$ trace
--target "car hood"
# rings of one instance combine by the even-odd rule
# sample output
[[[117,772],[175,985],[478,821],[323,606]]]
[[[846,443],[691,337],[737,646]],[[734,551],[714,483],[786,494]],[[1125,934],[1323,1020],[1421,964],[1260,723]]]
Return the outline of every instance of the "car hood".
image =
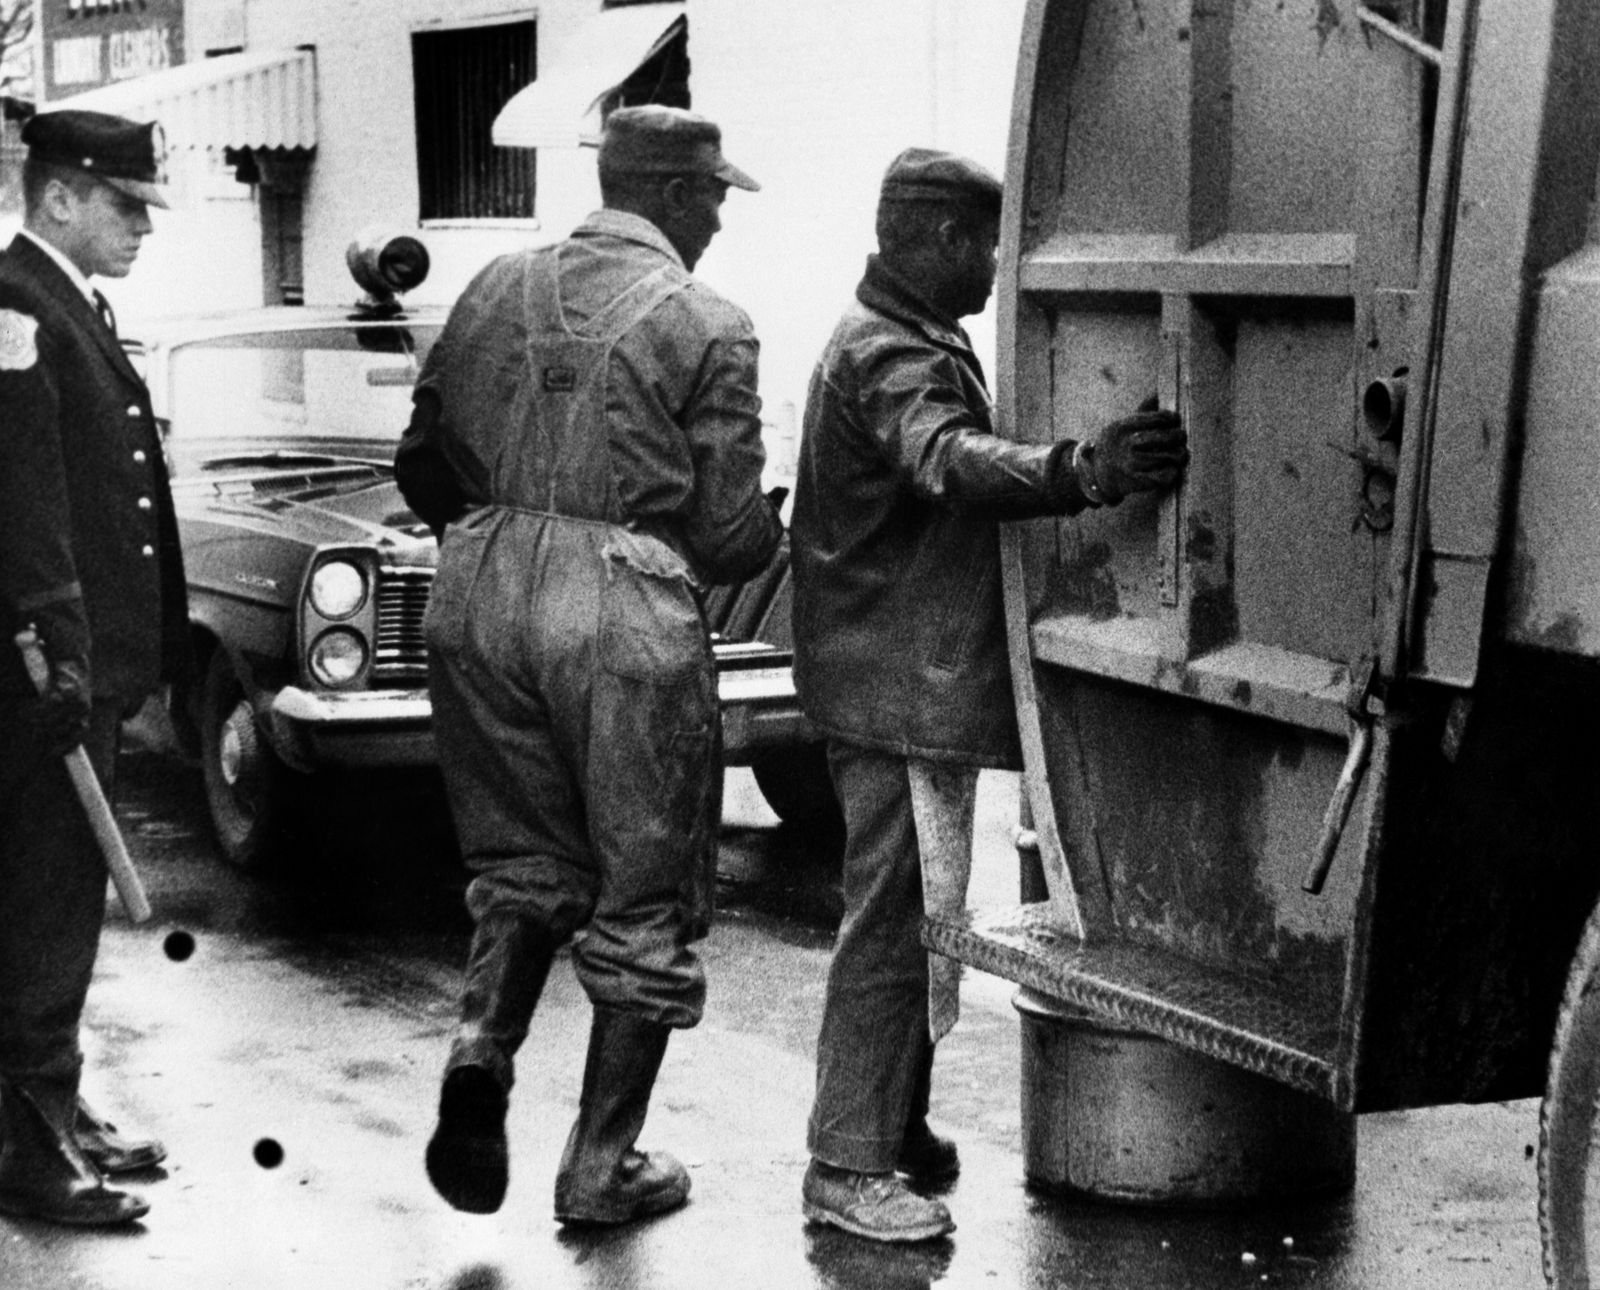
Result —
[[[209,461],[196,470],[180,471],[172,486],[181,516],[231,524],[313,545],[347,543],[394,547],[432,546],[432,534],[406,504],[387,464],[355,457],[319,460],[290,453],[270,453],[251,458],[236,457]]]

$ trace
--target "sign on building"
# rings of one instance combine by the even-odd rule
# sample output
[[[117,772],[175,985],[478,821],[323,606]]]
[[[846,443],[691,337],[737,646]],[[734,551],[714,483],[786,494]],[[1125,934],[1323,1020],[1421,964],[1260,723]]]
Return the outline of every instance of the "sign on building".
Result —
[[[44,101],[51,101],[106,84],[160,71],[183,62],[184,0],[39,0],[38,12],[43,49],[42,88]]]

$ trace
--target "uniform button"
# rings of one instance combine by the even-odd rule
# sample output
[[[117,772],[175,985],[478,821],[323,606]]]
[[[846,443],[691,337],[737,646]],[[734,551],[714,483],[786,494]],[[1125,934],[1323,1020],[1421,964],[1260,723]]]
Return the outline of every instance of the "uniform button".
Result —
[[[142,450],[136,450],[133,454],[133,461],[137,464],[144,465],[147,459],[146,453]]]
[[[142,410],[140,406],[136,404],[130,404],[127,409],[127,414],[131,417],[136,417],[142,415]]]
[[[154,553],[154,547],[146,543],[142,548],[141,554],[145,557],[153,557]]]
[[[150,511],[152,507],[152,500],[148,497],[139,497],[137,504],[139,509],[146,512]]]

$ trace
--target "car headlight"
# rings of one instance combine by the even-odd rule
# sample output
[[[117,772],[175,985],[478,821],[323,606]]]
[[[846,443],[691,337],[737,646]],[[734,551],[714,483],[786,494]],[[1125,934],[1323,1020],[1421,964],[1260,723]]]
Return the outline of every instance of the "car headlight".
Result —
[[[348,617],[363,606],[367,593],[367,583],[362,571],[354,564],[341,560],[329,560],[319,566],[313,574],[310,586],[310,600],[313,608],[323,617],[336,620]]]
[[[326,685],[335,686],[346,684],[359,675],[367,660],[367,645],[359,634],[346,628],[335,628],[322,633],[312,644],[308,657],[310,668],[317,680]]]

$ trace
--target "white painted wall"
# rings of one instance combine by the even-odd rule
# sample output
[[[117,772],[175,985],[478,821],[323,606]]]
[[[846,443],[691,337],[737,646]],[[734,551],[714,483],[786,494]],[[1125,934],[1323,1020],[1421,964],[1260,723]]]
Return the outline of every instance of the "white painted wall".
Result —
[[[859,277],[869,250],[878,182],[891,157],[911,144],[952,148],[1002,171],[1023,0],[687,0],[694,107],[722,124],[727,155],[765,185],[761,193],[732,192],[724,209],[724,229],[697,272],[752,313],[763,342],[763,386],[775,468],[789,457],[811,366]],[[242,26],[249,49],[313,44],[317,51],[319,144],[306,201],[305,269],[308,303],[341,303],[357,294],[344,269],[344,249],[355,232],[374,224],[418,231],[410,41],[414,28],[499,17],[537,16],[542,66],[599,10],[597,0],[545,0],[534,8],[502,0],[246,0]],[[157,218],[157,232],[132,276],[113,291],[122,318],[132,318],[259,302],[259,233],[250,204],[216,186],[215,167],[201,158],[182,164],[182,211]],[[433,257],[433,274],[414,300],[449,302],[486,260],[513,247],[558,239],[599,203],[592,150],[540,151],[537,219],[512,227],[465,226],[421,229]],[[240,0],[190,0],[191,47],[198,55],[220,12],[235,31]],[[968,320],[981,356],[992,359],[993,319]]]
[[[801,5],[762,0],[690,0],[690,44],[695,107],[723,124],[725,152],[764,185],[760,194],[731,193],[724,209],[724,229],[697,271],[750,311],[763,344],[763,388],[777,439],[801,412],[810,371],[874,248],[873,226],[878,187],[889,161],[907,146],[941,147],[963,152],[1002,174],[1023,0],[825,0]],[[993,356],[992,310],[967,324],[982,357]],[[768,448],[776,456],[786,447],[775,440]]]

